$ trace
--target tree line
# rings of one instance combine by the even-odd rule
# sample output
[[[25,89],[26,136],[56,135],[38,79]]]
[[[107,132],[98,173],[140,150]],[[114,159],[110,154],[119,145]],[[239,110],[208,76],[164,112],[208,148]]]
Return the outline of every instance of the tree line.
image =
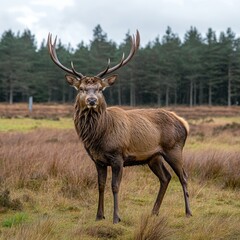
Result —
[[[205,36],[201,35],[196,27],[192,27],[186,32],[183,41],[171,30],[168,26],[166,31],[162,37],[157,37],[145,46],[141,46],[133,60],[117,72],[119,76],[115,86],[106,90],[105,95],[109,104],[114,105],[153,105],[164,106],[182,104],[191,106],[200,105],[235,105],[240,103],[240,40],[230,28],[218,35],[213,29],[209,28]],[[0,42],[0,101],[10,103],[27,101],[29,96],[33,96],[34,102],[72,102],[77,94],[64,80],[64,74],[50,59],[45,40],[42,41],[41,46],[37,48],[35,36],[28,30],[16,33],[9,30],[2,34]],[[107,37],[101,26],[97,25],[93,30],[93,39],[87,44],[81,41],[74,50],[69,43],[66,47],[59,39],[57,43],[57,53],[60,60],[68,68],[73,60],[76,70],[86,75],[93,75],[98,73],[106,67],[109,57],[113,66],[121,60],[122,53],[128,54],[130,47],[130,36],[129,31],[119,45]]]

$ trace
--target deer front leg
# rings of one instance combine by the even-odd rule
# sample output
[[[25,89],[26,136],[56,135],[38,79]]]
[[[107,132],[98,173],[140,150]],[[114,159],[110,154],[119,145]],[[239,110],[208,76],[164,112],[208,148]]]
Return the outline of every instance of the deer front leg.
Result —
[[[120,160],[120,159],[117,161],[113,161],[115,162],[111,165],[112,169],[112,189],[114,201],[114,207],[113,218],[113,222],[114,224],[120,222],[121,220],[119,216],[118,199],[118,194],[121,181],[122,177],[123,167],[123,161]]]
[[[105,219],[104,214],[104,193],[106,181],[107,175],[107,166],[103,166],[96,163],[96,165],[98,176],[98,185],[99,195],[98,208],[96,218],[96,220],[100,220]]]

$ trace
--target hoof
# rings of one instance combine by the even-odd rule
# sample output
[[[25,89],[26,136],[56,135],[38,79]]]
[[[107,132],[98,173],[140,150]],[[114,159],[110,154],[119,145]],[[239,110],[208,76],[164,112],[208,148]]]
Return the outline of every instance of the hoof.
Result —
[[[117,224],[117,223],[121,222],[121,219],[118,217],[113,219],[113,224]]]
[[[105,219],[105,216],[97,216],[96,219],[96,221],[99,221]]]
[[[186,214],[187,219],[188,218],[193,216],[191,212],[187,213]]]
[[[152,216],[158,216],[159,214],[159,212],[156,212],[152,211]]]

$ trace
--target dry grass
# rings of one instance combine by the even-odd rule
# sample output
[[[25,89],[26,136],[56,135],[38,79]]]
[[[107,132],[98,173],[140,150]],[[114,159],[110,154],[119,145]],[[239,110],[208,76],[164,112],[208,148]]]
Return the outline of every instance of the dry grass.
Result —
[[[17,227],[11,231],[5,231],[2,235],[2,239],[5,240],[56,240],[60,238],[54,236],[54,223],[51,219],[47,218],[45,219],[41,219],[33,223],[29,224],[23,224]]]
[[[96,176],[94,167],[89,160],[74,131],[75,130],[56,131],[58,130],[46,130],[42,129],[24,134],[20,133],[1,133],[0,138],[0,142],[1,146],[0,151],[0,164],[1,168],[0,177],[0,185],[12,188],[27,188],[33,190],[39,190],[43,184],[50,178],[59,178],[68,188],[81,187],[88,188],[96,185]]]
[[[9,190],[5,189],[4,190],[0,192],[0,213],[2,213],[8,210],[8,209],[17,210],[22,210],[23,207],[21,201],[18,199],[12,199],[10,198],[10,194]]]
[[[212,150],[211,148],[204,151],[200,150],[201,151],[196,151],[191,150],[186,152],[185,164],[189,173],[191,177],[199,178],[203,181],[207,181],[210,180],[221,185],[223,187],[235,189],[240,189],[240,171],[239,173],[240,165],[240,151],[235,151],[231,152],[224,150]]]
[[[234,117],[234,121],[229,119],[198,120],[192,123],[192,132],[186,146],[185,155],[185,163],[189,176],[189,186],[190,200],[194,216],[188,219],[184,218],[184,207],[181,187],[176,177],[172,179],[160,210],[160,215],[156,217],[148,216],[155,200],[159,186],[158,180],[146,166],[133,167],[124,169],[123,179],[120,191],[120,213],[123,221],[117,225],[112,225],[112,195],[110,185],[110,171],[107,181],[105,205],[105,212],[106,220],[99,222],[95,222],[95,217],[97,205],[97,175],[94,165],[85,152],[75,133],[74,129],[36,129],[29,132],[0,132],[0,209],[4,210],[0,214],[0,239],[12,239],[17,240],[24,239],[45,240],[65,239],[77,240],[106,239],[135,240],[146,239],[172,239],[176,240],[189,239],[195,240],[206,239],[226,239],[233,240],[240,239],[240,195],[239,191],[240,185],[240,159],[238,127],[239,120]],[[27,217],[15,224],[11,225],[11,221],[16,218],[18,212]],[[13,208],[16,198],[21,208]],[[11,227],[2,226],[8,221]]]
[[[73,110],[73,104],[53,104],[55,103],[47,104],[41,104],[35,103],[33,106],[33,111],[30,113],[28,109],[28,104],[26,103],[5,104],[1,103],[0,108],[1,117],[9,118],[16,117],[30,117],[40,119],[44,119],[48,118],[57,119],[60,117],[71,117]],[[191,108],[182,106],[173,106],[166,109],[173,111],[184,117],[188,119],[200,119],[198,118],[205,119],[211,117],[228,117],[235,116],[240,114],[240,107],[238,106],[227,107],[223,106],[216,106],[212,107],[204,106],[199,106]],[[128,109],[132,109],[132,107],[126,106],[121,107],[127,110]],[[147,106],[141,106],[145,108]]]
[[[33,106],[33,111],[29,113],[28,105],[27,103],[23,103],[13,104],[12,105],[8,104],[4,104],[0,103],[0,109],[1,117],[7,118],[20,117],[29,117],[39,119],[47,119],[45,118],[57,119],[60,117],[71,117],[72,115],[73,109],[73,105],[67,104],[65,105],[61,104],[36,104],[36,102]]]
[[[152,216],[148,214],[143,214],[141,217],[140,222],[138,226],[135,231],[134,235],[134,239],[137,240],[159,240],[170,239],[171,234],[172,234],[170,229],[168,225],[166,217]]]
[[[240,123],[240,118],[235,117],[233,118],[212,118],[205,120],[198,120],[197,123],[191,125],[192,131],[185,150],[185,164],[192,177],[196,177],[202,180],[210,180],[221,184],[222,187],[228,187],[234,189],[240,189],[240,150],[239,146],[240,142]],[[229,123],[229,120],[235,120],[233,121]]]

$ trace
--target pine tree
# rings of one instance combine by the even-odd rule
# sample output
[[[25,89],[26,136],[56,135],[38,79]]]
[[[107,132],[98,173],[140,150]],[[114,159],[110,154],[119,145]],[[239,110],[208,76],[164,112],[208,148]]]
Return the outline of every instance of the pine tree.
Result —
[[[188,81],[189,93],[189,104],[191,108],[194,105],[196,105],[197,99],[197,86],[201,80],[202,76],[202,66],[203,54],[202,56],[203,50],[203,43],[201,35],[195,27],[191,27],[189,31],[185,34],[183,46],[182,50],[183,52],[183,59],[184,57],[183,64],[184,78]]]

